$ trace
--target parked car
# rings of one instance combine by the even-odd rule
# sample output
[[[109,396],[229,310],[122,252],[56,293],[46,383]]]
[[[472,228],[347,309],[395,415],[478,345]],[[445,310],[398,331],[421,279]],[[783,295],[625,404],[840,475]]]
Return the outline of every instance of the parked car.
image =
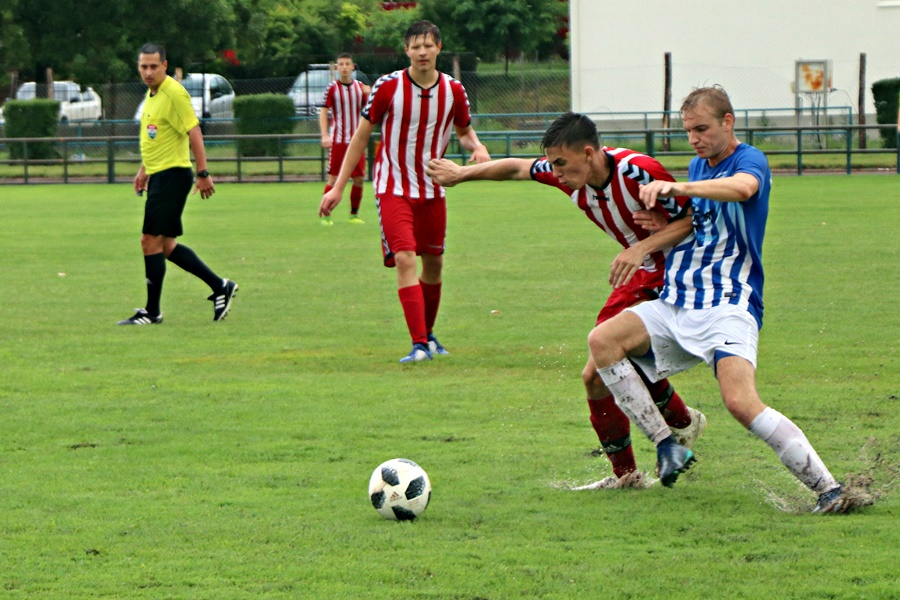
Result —
[[[235,94],[232,86],[222,75],[206,73],[192,73],[185,76],[181,82],[190,95],[192,104],[198,118],[211,118],[234,119],[233,105]],[[134,121],[140,121],[143,109],[144,101],[142,100],[134,115]]]
[[[98,121],[103,118],[102,102],[98,94],[90,87],[81,86],[73,81],[55,81],[53,85],[53,98],[60,103],[59,123]],[[38,85],[46,89],[47,84],[38,84],[34,82],[25,82],[16,90],[15,100],[32,100],[38,98]],[[4,122],[1,112],[0,114],[0,123]],[[42,97],[48,95],[43,92]]]
[[[319,113],[319,107],[323,101],[325,91],[329,83],[337,78],[338,74],[336,70],[332,71],[329,64],[310,64],[307,71],[302,72],[296,79],[288,92],[294,103],[296,116],[313,116]],[[353,79],[357,79],[364,83],[370,84],[365,75],[354,70],[352,74]]]

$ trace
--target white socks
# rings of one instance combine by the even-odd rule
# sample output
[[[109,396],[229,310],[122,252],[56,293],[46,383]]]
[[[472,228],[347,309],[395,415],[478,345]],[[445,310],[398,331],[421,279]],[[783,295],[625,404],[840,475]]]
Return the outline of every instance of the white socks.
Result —
[[[632,364],[627,358],[616,363],[596,371],[613,395],[617,404],[630,420],[637,427],[656,445],[672,434],[664,420],[645,385]]]
[[[822,493],[836,487],[837,483],[804,434],[792,421],[771,407],[767,407],[750,424],[749,430],[772,448],[781,461],[799,480],[816,493]]]

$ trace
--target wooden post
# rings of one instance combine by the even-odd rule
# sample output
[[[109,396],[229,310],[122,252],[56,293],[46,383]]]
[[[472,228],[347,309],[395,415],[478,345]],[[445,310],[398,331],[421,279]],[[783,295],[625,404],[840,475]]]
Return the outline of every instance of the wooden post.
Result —
[[[55,99],[54,85],[53,78],[53,71],[52,67],[48,67],[46,70],[47,96],[46,97],[51,100]],[[36,93],[35,97],[38,97],[38,94]]]
[[[858,118],[858,123],[862,126],[866,124],[866,116],[865,112],[866,108],[865,99],[866,75],[866,53],[860,53],[859,63]],[[859,149],[866,149],[867,135],[866,130],[861,128],[859,131]]]
[[[665,68],[664,89],[664,102],[662,122],[663,129],[669,129],[670,125],[670,121],[669,114],[671,110],[671,97],[672,75],[671,52],[666,52],[664,55]],[[664,135],[662,142],[662,147],[664,151],[669,151],[670,147],[670,141],[668,135]],[[648,152],[651,156],[653,152],[648,148]]]

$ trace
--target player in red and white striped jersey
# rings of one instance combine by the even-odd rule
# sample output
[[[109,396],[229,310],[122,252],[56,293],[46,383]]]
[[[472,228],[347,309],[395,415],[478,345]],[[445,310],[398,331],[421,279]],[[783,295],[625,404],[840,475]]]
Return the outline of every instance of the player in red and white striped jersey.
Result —
[[[410,26],[404,37],[405,50],[411,64],[409,68],[383,76],[374,85],[360,123],[351,141],[334,187],[323,196],[319,212],[320,216],[328,216],[340,201],[344,188],[376,125],[381,127],[381,143],[376,156],[373,177],[382,235],[382,248],[385,265],[397,268],[398,293],[413,345],[412,351],[399,361],[404,363],[430,360],[434,354],[448,354],[434,335],[433,328],[440,303],[446,218],[446,206],[443,188],[426,175],[425,167],[429,160],[443,157],[453,131],[474,162],[490,161],[489,154],[472,127],[467,97],[461,83],[436,69],[436,60],[441,48],[441,34],[437,26],[427,21],[418,21]],[[421,256],[421,273],[417,273],[417,256]]]
[[[541,142],[547,157],[534,160],[509,158],[463,167],[445,159],[431,161],[426,169],[433,179],[448,187],[470,180],[531,180],[563,190],[584,215],[624,248],[612,262],[609,279],[614,288],[597,318],[597,323],[603,322],[630,306],[656,297],[663,284],[665,257],[671,247],[686,237],[691,229],[690,219],[683,218],[691,200],[686,197],[669,198],[651,214],[639,200],[639,185],[655,180],[675,180],[654,158],[628,149],[600,147],[595,124],[585,115],[566,113],[551,124]],[[593,361],[589,359],[583,371],[591,422],[616,475],[603,488],[642,484],[632,475],[637,469],[631,445],[629,419],[617,406],[613,397],[597,374]],[[705,426],[705,416],[687,407],[667,380],[648,384],[660,410],[679,438],[691,445]]]
[[[337,68],[339,79],[331,82],[325,90],[319,116],[319,124],[322,138],[321,143],[323,148],[329,149],[328,176],[325,193],[333,187],[351,139],[359,124],[361,112],[368,98],[370,87],[354,79],[352,74],[355,67],[351,53],[341,53],[337,59]],[[365,156],[363,152],[351,174],[352,184],[350,196],[351,204],[350,223],[363,224],[358,212],[362,201],[365,163]],[[322,218],[322,223],[329,226],[333,223],[330,216]]]

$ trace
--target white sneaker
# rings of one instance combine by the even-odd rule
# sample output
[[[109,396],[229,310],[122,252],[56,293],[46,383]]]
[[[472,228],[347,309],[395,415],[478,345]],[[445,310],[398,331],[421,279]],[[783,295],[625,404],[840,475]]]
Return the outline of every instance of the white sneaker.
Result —
[[[707,420],[704,414],[698,410],[690,407],[686,407],[691,417],[691,423],[686,427],[681,429],[675,428],[670,428],[677,443],[691,450],[696,441],[703,433],[707,426]]]

